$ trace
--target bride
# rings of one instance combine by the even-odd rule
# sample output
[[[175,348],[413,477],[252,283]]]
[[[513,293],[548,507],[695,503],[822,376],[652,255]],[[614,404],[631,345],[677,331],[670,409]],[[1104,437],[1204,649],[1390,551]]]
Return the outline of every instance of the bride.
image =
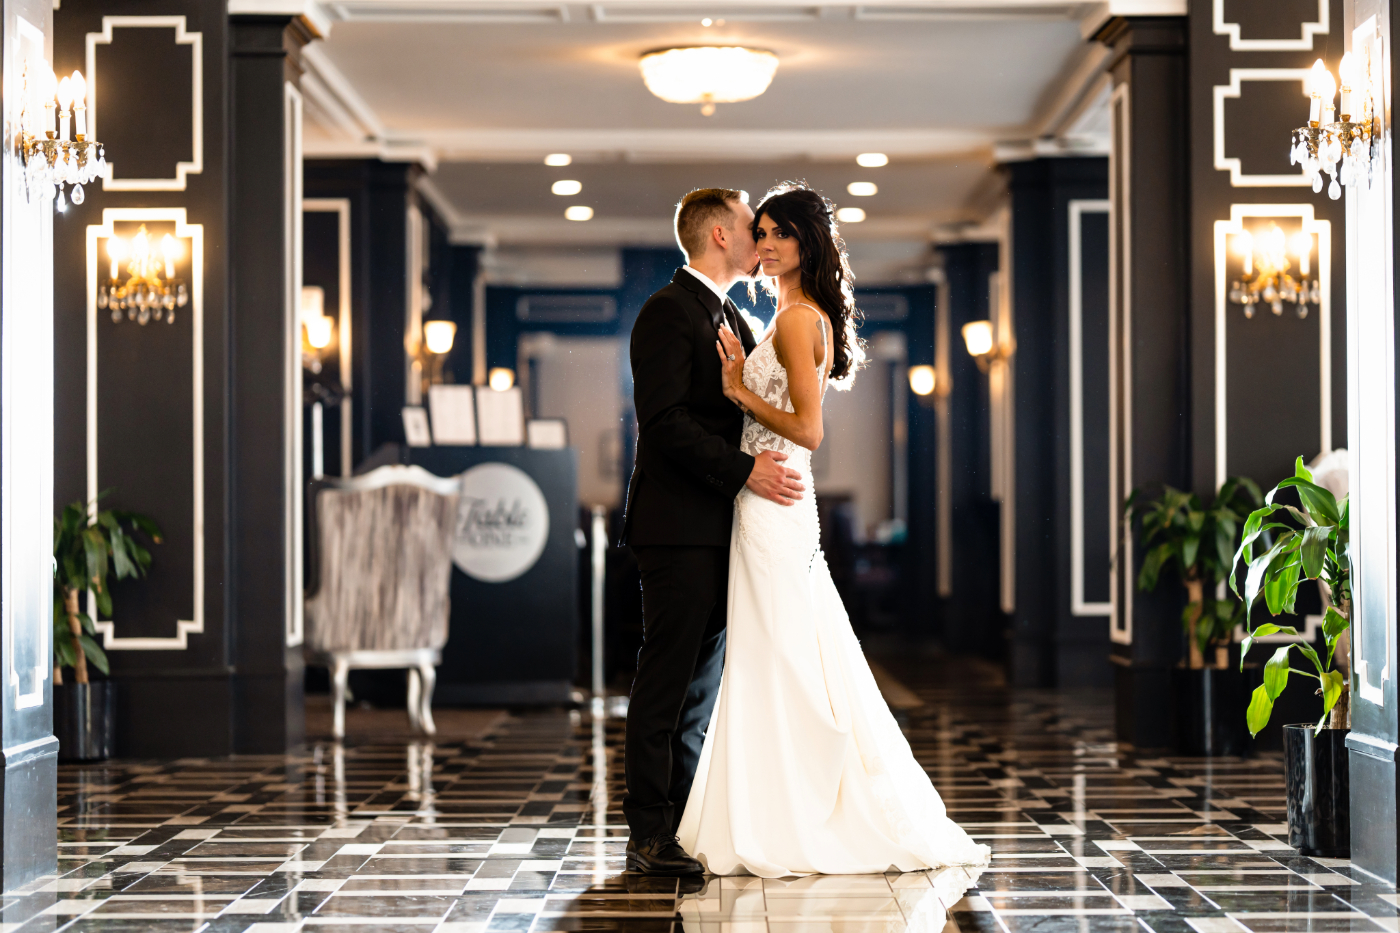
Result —
[[[782,507],[744,490],[736,498],[730,558],[727,652],[720,690],[678,833],[680,844],[712,873],[776,877],[814,873],[851,874],[986,864],[989,848],[975,843],[946,814],[942,801],[913,754],[877,687],[820,552],[817,508],[813,497]],[[851,274],[829,202],[806,185],[789,183],[772,189],[756,209],[753,229],[765,284],[779,306],[767,333],[746,359],[739,339],[726,328],[720,333],[726,396],[746,411],[741,446],[747,454],[778,450],[811,484],[811,453],[823,440],[821,404],[827,384],[847,389],[863,357],[854,329],[856,313]]]

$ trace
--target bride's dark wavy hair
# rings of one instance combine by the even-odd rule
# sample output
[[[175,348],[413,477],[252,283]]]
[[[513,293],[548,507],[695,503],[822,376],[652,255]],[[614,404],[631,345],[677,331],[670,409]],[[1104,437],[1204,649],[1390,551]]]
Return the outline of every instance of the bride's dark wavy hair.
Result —
[[[856,332],[861,315],[855,303],[853,277],[848,261],[846,246],[838,230],[831,202],[802,181],[787,181],[771,188],[755,209],[754,232],[757,237],[758,221],[766,214],[786,234],[796,239],[799,249],[801,288],[829,315],[833,333],[833,362],[828,384],[840,390],[850,389],[855,373],[865,362],[864,346]],[[776,279],[765,279],[762,285],[778,304],[781,300]]]

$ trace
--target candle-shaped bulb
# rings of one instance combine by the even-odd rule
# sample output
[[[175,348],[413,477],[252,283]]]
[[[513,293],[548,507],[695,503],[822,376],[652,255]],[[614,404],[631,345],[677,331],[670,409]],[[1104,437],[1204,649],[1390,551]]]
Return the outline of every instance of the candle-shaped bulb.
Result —
[[[148,264],[150,256],[150,244],[148,234],[143,224],[133,238],[131,245],[131,252],[133,260],[139,266],[139,274],[144,277],[148,274]]]
[[[40,95],[46,103],[52,103],[56,93],[57,81],[55,74],[45,61],[39,69],[40,85],[39,89]]]
[[[1285,235],[1281,228],[1274,224],[1268,232],[1266,248],[1268,252],[1269,261],[1275,270],[1282,270],[1286,263],[1286,242]]]
[[[1247,230],[1243,230],[1235,238],[1236,251],[1243,261],[1243,271],[1246,276],[1252,275],[1253,269],[1253,235]]]
[[[1323,61],[1319,58],[1312,67],[1309,78],[1309,92],[1311,100],[1309,121],[1315,123],[1320,121],[1323,101],[1326,87],[1331,78]],[[1331,99],[1331,95],[1327,95],[1327,99]]]
[[[1310,259],[1312,247],[1312,235],[1306,232],[1300,232],[1295,234],[1292,240],[1293,250],[1299,262],[1299,270],[1302,276],[1310,275]]]
[[[169,234],[163,236],[161,245],[165,263],[165,277],[171,280],[174,276],[174,261],[180,256],[181,250],[179,242]]]
[[[71,76],[75,115],[75,133],[79,135],[86,135],[87,130],[86,123],[87,82],[80,71],[75,70]]]
[[[121,238],[114,236],[108,239],[107,249],[111,262],[109,278],[116,280],[119,276],[119,262],[127,256],[127,245]]]
[[[73,91],[72,82],[70,78],[66,76],[58,82],[56,92],[58,101],[61,109],[66,110],[70,109],[73,99]]]
[[[52,68],[48,66],[47,62],[43,62],[39,69],[39,95],[44,107],[44,113],[43,124],[41,132],[50,133],[54,132],[54,113],[57,80]]]

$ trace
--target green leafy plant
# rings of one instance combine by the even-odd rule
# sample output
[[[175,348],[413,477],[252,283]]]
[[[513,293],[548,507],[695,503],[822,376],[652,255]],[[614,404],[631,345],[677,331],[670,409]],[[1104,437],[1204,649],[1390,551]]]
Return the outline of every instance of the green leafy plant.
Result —
[[[94,622],[79,606],[79,596],[86,589],[95,594],[99,614],[111,616],[112,606],[108,577],[113,571],[118,580],[144,576],[151,563],[151,554],[134,536],[138,529],[158,544],[162,540],[159,528],[150,518],[136,513],[118,510],[95,511],[95,500],[91,508],[78,501],[67,505],[54,522],[55,593],[54,632],[54,683],[62,684],[62,667],[73,667],[75,682],[82,684],[89,683],[87,666],[88,660],[104,674],[109,673],[109,665],[104,652],[93,637],[96,633]]]
[[[1258,485],[1248,478],[1235,477],[1222,484],[1209,508],[1203,505],[1198,496],[1165,485],[1157,498],[1145,498],[1142,488],[1134,491],[1124,506],[1129,519],[1140,519],[1140,544],[1146,552],[1138,578],[1138,588],[1145,592],[1155,591],[1164,570],[1172,570],[1188,591],[1188,603],[1181,616],[1188,637],[1190,668],[1204,668],[1206,653],[1213,644],[1217,648],[1214,666],[1225,668],[1228,662],[1221,648],[1228,646],[1235,626],[1242,621],[1244,607],[1238,600],[1214,598],[1217,588],[1229,575],[1238,534],[1248,512],[1263,502]]]
[[[1316,728],[1350,728],[1348,638],[1352,608],[1349,544],[1349,497],[1338,503],[1330,491],[1313,483],[1313,477],[1298,456],[1294,476],[1282,481],[1268,494],[1265,506],[1250,514],[1235,561],[1247,565],[1243,598],[1250,611],[1262,594],[1270,615],[1293,614],[1297,592],[1302,580],[1318,580],[1324,585],[1327,604],[1322,628],[1326,647],[1325,662],[1312,645],[1298,641],[1280,646],[1265,664],[1264,681],[1254,692],[1247,713],[1248,728],[1255,736],[1269,721],[1274,705],[1293,673],[1318,680],[1324,708]],[[1241,652],[1241,664],[1256,640],[1273,634],[1299,635],[1295,627],[1263,623],[1248,633]],[[1295,488],[1302,508],[1274,502],[1279,490]],[[1291,668],[1290,657],[1295,648],[1312,664],[1317,673]],[[1237,568],[1232,568],[1230,586],[1238,595]],[[1294,524],[1272,520],[1276,517],[1292,517]]]

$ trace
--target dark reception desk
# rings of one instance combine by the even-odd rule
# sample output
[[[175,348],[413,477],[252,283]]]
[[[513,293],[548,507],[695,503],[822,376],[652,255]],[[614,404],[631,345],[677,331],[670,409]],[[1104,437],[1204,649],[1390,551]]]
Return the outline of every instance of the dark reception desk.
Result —
[[[421,448],[385,445],[359,471],[388,463],[414,464],[442,477],[470,472],[464,492],[466,521],[454,549],[449,637],[438,673],[435,706],[568,703],[576,672],[578,635],[577,466],[576,450],[440,446]],[[540,504],[547,516],[547,531],[540,526]]]

